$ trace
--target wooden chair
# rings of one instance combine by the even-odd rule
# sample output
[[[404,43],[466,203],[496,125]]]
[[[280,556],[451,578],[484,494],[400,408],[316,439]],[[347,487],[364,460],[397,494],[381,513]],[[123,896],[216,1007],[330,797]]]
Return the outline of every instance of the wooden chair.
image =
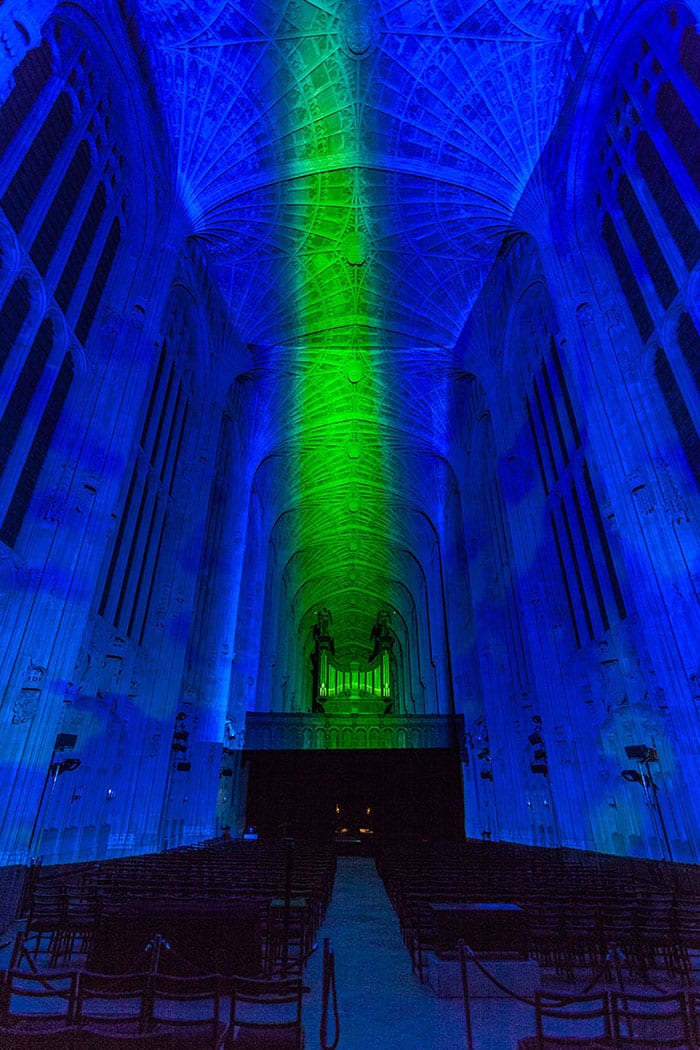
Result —
[[[264,979],[234,978],[232,984],[230,1024],[230,1045],[237,1050],[256,1050],[263,1047],[278,1050],[303,1050],[305,1041],[302,1020],[302,986],[300,977],[275,980]]]
[[[77,1026],[94,1034],[117,1035],[125,1036],[139,1034],[147,1031],[150,1023],[151,1008],[150,973],[104,974],[81,970],[78,975],[76,1003],[74,1021]]]
[[[35,959],[41,954],[43,963],[51,967],[69,965],[70,956],[85,943],[93,924],[91,915],[86,914],[87,903],[82,900],[82,896],[71,893],[67,887],[50,882],[46,883],[40,882],[35,886],[29,906],[25,931],[25,950],[32,953]],[[91,914],[94,905],[90,905],[89,909]]]
[[[7,970],[0,987],[0,1024],[4,1030],[13,1029],[18,1032],[28,1027],[38,1032],[53,1032],[72,1024],[76,1008],[77,976],[75,972],[61,972],[54,970],[39,972],[26,972],[19,970]]]
[[[192,1050],[218,1050],[223,1046],[229,1026],[222,1016],[221,1002],[222,996],[222,978],[218,975],[183,977],[157,973],[152,976],[152,996],[149,1026],[154,1032],[167,1031],[171,1041],[169,1046]]]
[[[25,928],[17,932],[12,951],[9,964],[9,969],[30,971],[43,970],[53,967],[55,963],[55,956],[56,938],[55,931],[38,929]]]
[[[312,946],[313,936],[318,925],[318,902],[309,892],[295,891],[289,902],[288,910],[283,898],[275,897],[270,901],[268,924],[268,945],[266,963],[266,973],[268,977],[279,976],[301,975]]]
[[[613,1045],[610,1004],[608,993],[580,995],[568,997],[549,994],[538,990],[535,994],[535,1035],[524,1037],[518,1041],[518,1050],[611,1050]]]
[[[616,1050],[624,1050],[628,1047],[633,1047],[637,1050],[669,1050],[673,1048],[680,1050],[693,1050],[695,1044],[692,1030],[691,1007],[687,993],[680,991],[675,993],[648,995],[615,992],[611,993],[613,1032]]]
[[[433,898],[426,893],[413,892],[408,896],[404,918],[404,938],[411,956],[412,971],[417,974],[422,984],[425,980],[428,968],[428,954],[435,948],[435,930],[434,917],[431,905]]]

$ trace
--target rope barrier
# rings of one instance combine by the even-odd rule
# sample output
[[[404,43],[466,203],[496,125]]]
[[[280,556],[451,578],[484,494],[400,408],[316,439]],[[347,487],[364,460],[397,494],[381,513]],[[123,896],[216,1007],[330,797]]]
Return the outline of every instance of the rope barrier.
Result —
[[[458,945],[464,1004],[467,1045],[467,1050],[473,1050],[473,1039],[468,981],[467,955],[482,974],[496,987],[508,996],[529,1006],[535,1007],[535,1000],[519,995],[507,987],[484,967],[472,949],[460,940]],[[589,993],[608,971],[610,962],[612,962],[617,982],[622,996],[627,994],[620,964],[626,961],[625,956],[617,944],[611,943],[608,947],[602,966],[584,988],[579,992],[564,996],[556,996],[561,1005],[574,1004],[578,997]],[[663,994],[668,994],[670,990],[662,987],[649,980],[647,974],[647,983]],[[629,1037],[632,1038],[631,1019],[628,1017],[626,1022],[629,1030]]]
[[[153,950],[154,956],[151,965],[151,972],[157,973],[160,962],[160,955],[163,950],[169,952],[172,959],[177,961],[190,970],[192,976],[210,976],[213,971],[203,969],[197,966],[174,949],[171,944],[164,939],[161,934],[156,934],[152,941],[149,942],[144,949],[144,956]]]
[[[464,945],[464,952],[491,983],[495,985],[499,990],[503,991],[506,995],[526,1004],[534,1007],[534,1000],[529,999],[519,995],[504,985],[496,978],[481,964],[473,950],[469,946]],[[466,963],[465,961],[464,971],[466,975]],[[463,941],[459,943],[463,946]]]
[[[618,964],[619,959],[624,959],[624,957],[616,945],[612,944],[609,947],[601,967],[593,976],[592,980],[577,994],[584,995],[591,991],[605,975],[608,968],[608,964],[614,957],[616,961],[615,968],[618,979],[618,983],[621,983]]]
[[[169,952],[172,959],[180,963],[191,971],[192,976],[211,976],[212,971],[203,969],[190,961],[173,948],[160,934],[156,934],[154,938],[145,946],[143,954],[146,955],[152,951],[156,952],[151,967],[151,972],[157,972],[161,951],[165,950]],[[302,970],[310,958],[318,948],[315,942],[299,959],[299,965]],[[282,970],[268,975],[270,980],[285,978],[288,974]],[[310,989],[304,986],[302,990],[307,993]]]
[[[509,997],[534,1008],[535,1000],[519,994],[508,988],[484,967],[471,948],[460,941],[459,946],[463,988],[467,994],[466,955],[473,962],[478,969],[492,984]],[[611,960],[615,962],[616,975],[621,989],[624,993],[624,986],[619,968],[619,961],[624,960],[624,956],[617,945],[611,944],[609,948],[602,966],[594,975],[592,980],[580,991],[557,997],[564,1003],[568,1001],[574,1002],[578,996],[588,994],[603,977]]]
[[[465,1002],[465,1016],[467,1028],[467,1042],[468,1050],[473,1050],[470,1009],[468,1001],[468,991],[466,958],[467,954],[477,967],[497,988],[518,1001],[534,1007],[535,1001],[518,995],[500,982],[480,963],[472,949],[460,941],[458,946],[461,966],[463,991]],[[626,999],[627,994],[620,964],[626,961],[626,957],[617,944],[611,943],[608,948],[603,965],[593,978],[580,992],[565,996],[556,996],[560,1005],[575,1004],[580,996],[585,995],[598,983],[608,968],[608,964],[612,961],[616,979],[622,996]],[[647,976],[645,981],[662,994],[673,994],[675,989],[664,988],[651,981]],[[629,1040],[633,1038],[631,1017],[626,1017]]]
[[[664,995],[673,994],[679,989],[675,986],[666,986],[658,984],[649,977],[647,972],[644,977],[644,983],[649,985],[656,991]],[[691,979],[686,975],[680,974],[680,983],[688,988],[692,983]]]

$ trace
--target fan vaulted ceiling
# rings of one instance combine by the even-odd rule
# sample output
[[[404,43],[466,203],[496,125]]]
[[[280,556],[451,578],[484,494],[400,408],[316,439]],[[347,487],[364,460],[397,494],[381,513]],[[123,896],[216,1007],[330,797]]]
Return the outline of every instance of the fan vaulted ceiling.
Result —
[[[408,562],[426,560],[425,530],[416,526],[417,517],[436,515],[431,479],[447,447],[444,384],[456,365],[450,353],[558,113],[567,83],[569,42],[589,2],[574,0],[131,0],[149,55],[172,146],[181,196],[195,236],[208,252],[228,304],[232,331],[250,347],[254,367],[275,390],[257,459],[277,453],[277,465],[262,467],[256,482],[262,503],[275,506],[267,524],[300,617],[325,604],[335,615],[335,631],[347,655],[365,650],[372,620],[381,601],[395,603]]]

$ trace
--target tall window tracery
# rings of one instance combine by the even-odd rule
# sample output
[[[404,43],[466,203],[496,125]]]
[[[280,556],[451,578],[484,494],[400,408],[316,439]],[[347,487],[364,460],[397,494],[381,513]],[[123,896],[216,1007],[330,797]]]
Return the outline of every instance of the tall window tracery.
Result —
[[[154,587],[172,501],[174,483],[181,460],[182,448],[187,426],[190,397],[187,364],[193,349],[190,319],[184,304],[175,298],[171,311],[143,421],[137,453],[103,584],[98,613],[136,643],[141,644],[153,605]]]
[[[532,377],[531,388],[525,399],[525,407],[543,488],[548,516],[574,638],[578,648],[597,638],[627,615],[623,596],[586,456],[580,431],[561,360],[553,337],[544,332],[540,362]]]
[[[654,375],[696,485],[700,486],[700,338],[693,314],[695,306],[688,294],[689,278],[700,260],[700,38],[694,16],[681,4],[662,7],[638,37],[613,93],[613,104],[606,123],[605,139],[599,154],[601,172],[597,198],[601,234],[642,342],[663,331],[664,344],[654,350]],[[672,309],[681,315],[676,325],[664,324]]]
[[[74,380],[74,360],[52,317],[52,296],[78,341],[86,344],[99,311],[122,239],[124,204],[121,188],[125,166],[121,147],[110,127],[108,90],[94,72],[99,60],[66,22],[49,23],[41,44],[28,52],[15,69],[12,88],[0,108],[0,214],[14,233],[26,275],[0,274],[5,290],[0,307],[0,382],[4,406],[0,415],[0,541],[15,546]],[[37,277],[28,273],[33,265]]]
[[[110,98],[103,84],[98,90],[93,69],[97,60],[72,36],[67,26],[57,22],[53,37],[60,37],[62,59],[53,59],[48,39],[28,54],[15,72],[15,86],[0,110],[0,150],[14,129],[13,149],[3,165],[4,177],[0,184],[0,208],[28,251],[29,255],[82,344],[86,342],[105,290],[121,239],[124,219],[122,192],[124,161],[122,147],[110,130]],[[41,121],[36,133],[31,132],[37,121]]]

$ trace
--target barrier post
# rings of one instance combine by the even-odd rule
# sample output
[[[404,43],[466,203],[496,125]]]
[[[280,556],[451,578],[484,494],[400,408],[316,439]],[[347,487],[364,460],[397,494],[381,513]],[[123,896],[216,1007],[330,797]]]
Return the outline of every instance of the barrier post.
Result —
[[[467,1050],[473,1050],[473,1035],[470,1004],[469,994],[467,964],[466,955],[466,949],[464,940],[460,939],[458,945],[463,996],[463,1001],[465,1018]]]

